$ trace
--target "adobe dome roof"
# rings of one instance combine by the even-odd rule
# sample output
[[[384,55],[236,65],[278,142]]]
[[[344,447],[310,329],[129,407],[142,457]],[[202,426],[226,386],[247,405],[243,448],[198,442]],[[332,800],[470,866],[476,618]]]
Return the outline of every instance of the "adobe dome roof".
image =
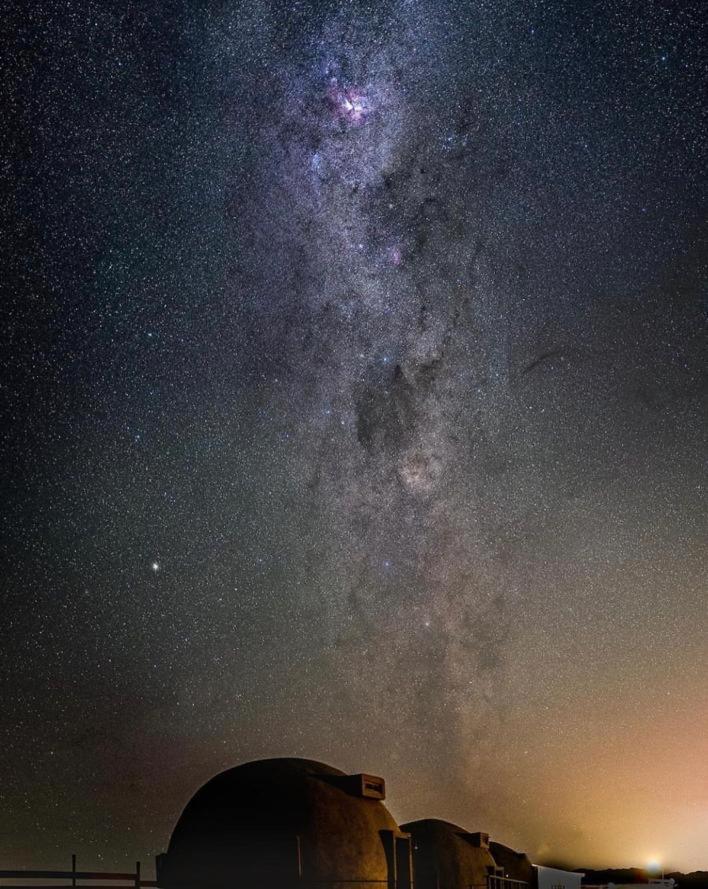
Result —
[[[263,882],[264,867],[269,867],[274,879],[290,879],[294,868],[301,868],[303,875],[310,879],[369,880],[386,879],[387,865],[381,831],[400,833],[393,818],[380,800],[363,796],[360,776],[349,776],[335,768],[312,760],[286,758],[255,761],[225,771],[208,781],[187,804],[172,834],[165,864],[165,883],[169,887],[234,885],[237,880],[245,886],[250,879]]]
[[[401,825],[401,829],[405,830],[410,832],[411,828],[418,831],[430,831],[460,834],[468,834],[471,832],[460,826],[446,820],[434,818],[427,818],[407,823],[406,825]]]

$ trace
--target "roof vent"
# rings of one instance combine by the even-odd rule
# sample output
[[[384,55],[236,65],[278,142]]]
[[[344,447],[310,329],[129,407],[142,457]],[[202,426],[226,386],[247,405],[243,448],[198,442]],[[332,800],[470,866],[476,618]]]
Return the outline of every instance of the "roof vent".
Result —
[[[472,846],[485,849],[489,849],[489,833],[475,832],[473,833],[465,833],[465,838]]]
[[[367,774],[362,773],[349,776],[352,783],[352,789],[355,794],[362,797],[380,800],[385,799],[385,782],[383,778]]]

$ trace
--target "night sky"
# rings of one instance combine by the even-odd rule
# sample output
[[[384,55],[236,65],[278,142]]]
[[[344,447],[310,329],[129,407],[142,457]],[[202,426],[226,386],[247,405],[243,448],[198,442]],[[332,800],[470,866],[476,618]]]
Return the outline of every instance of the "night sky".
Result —
[[[399,821],[442,816],[545,859],[588,865],[641,864],[653,856],[681,869],[708,868],[708,562],[706,544],[706,112],[708,17],[702,0],[391,0],[386,2],[34,2],[5,6],[3,138],[4,284],[1,308],[0,860],[3,867],[65,865],[74,851],[85,866],[124,866],[164,850],[183,804],[215,772],[252,758],[295,754],[386,777],[390,809]]]

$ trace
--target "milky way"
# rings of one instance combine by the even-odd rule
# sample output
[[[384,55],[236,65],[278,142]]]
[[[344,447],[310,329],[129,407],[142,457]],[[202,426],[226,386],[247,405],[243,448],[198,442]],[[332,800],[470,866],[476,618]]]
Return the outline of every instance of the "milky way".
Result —
[[[17,219],[4,358],[4,619],[0,853],[10,864],[60,863],[74,850],[87,862],[132,860],[162,851],[183,802],[211,773],[248,758],[293,753],[386,775],[397,817],[444,816],[546,858],[624,864],[659,854],[687,867],[706,863],[705,724],[707,719],[704,455],[705,220],[702,19],[698,3],[564,4],[400,1],[381,4],[160,4],[154,11],[84,2],[15,13],[11,93],[18,132],[27,132],[31,151],[12,153]]]

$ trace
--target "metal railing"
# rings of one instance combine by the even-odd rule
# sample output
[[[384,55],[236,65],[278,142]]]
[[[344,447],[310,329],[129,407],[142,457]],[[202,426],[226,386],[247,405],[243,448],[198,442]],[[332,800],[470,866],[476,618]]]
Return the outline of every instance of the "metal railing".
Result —
[[[513,879],[496,875],[489,875],[487,878],[487,885],[486,889],[527,889],[528,883],[525,881]]]
[[[142,879],[140,862],[136,862],[135,872],[78,871],[76,867],[76,855],[72,855],[72,867],[70,871],[40,870],[0,870],[0,880],[30,880],[34,881],[30,886],[26,883],[16,884],[0,883],[0,889],[63,889],[55,883],[39,884],[35,881],[49,880],[54,881],[70,881],[71,889],[108,889],[102,884],[109,882],[113,884],[109,889],[141,889],[146,886],[150,889],[159,885],[156,881]]]

